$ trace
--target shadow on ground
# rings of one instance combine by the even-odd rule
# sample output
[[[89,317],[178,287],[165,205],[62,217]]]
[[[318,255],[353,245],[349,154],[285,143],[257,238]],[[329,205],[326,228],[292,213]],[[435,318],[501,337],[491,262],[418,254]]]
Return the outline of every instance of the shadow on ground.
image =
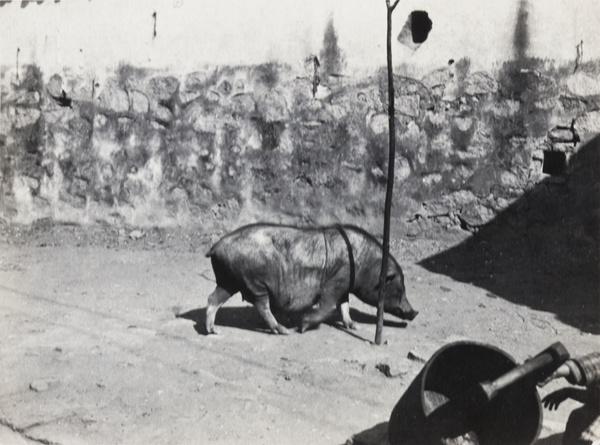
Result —
[[[215,319],[215,323],[217,330],[219,326],[230,327],[252,331],[265,332],[270,332],[265,322],[255,309],[251,306],[246,306],[242,307],[222,307],[218,312]],[[182,318],[196,322],[195,329],[200,335],[207,335],[204,327],[205,309],[198,308],[182,313],[176,315],[177,318]],[[300,325],[302,314],[298,313],[287,314],[274,312],[275,317],[280,323],[289,328],[294,329]],[[356,309],[352,308],[350,310],[351,318],[356,322],[363,324],[376,324],[376,316],[362,312]],[[384,320],[384,326],[398,328],[406,328],[408,323],[404,321],[388,320]],[[334,315],[330,320],[325,323],[335,327],[341,327],[341,317]],[[354,332],[342,329],[352,335]],[[353,336],[368,341],[357,335]]]
[[[553,312],[561,321],[585,332],[600,333],[599,237],[600,233],[600,136],[596,136],[574,153],[563,175],[549,177],[514,202],[508,209],[462,244],[421,261],[420,265],[433,272],[446,275],[456,280],[470,283],[488,290],[495,296],[538,310]]]
[[[349,440],[345,443],[350,443],[353,445],[389,445],[388,436],[388,422],[382,422],[366,430],[356,434]]]
[[[254,308],[250,306],[244,307],[224,307],[219,310],[216,316],[215,321],[216,329],[220,326],[231,327],[253,331],[258,331],[266,329],[266,325],[260,316]],[[184,318],[196,322],[195,329],[199,334],[206,335],[204,326],[205,314],[205,309],[195,309],[184,313],[178,314],[176,318]]]
[[[363,324],[368,324],[375,325],[377,321],[377,316],[374,314],[369,314],[365,313],[353,308],[350,308],[350,314],[353,321]],[[384,319],[384,326],[388,327],[399,328],[405,328],[408,326],[408,322],[404,321]]]
[[[389,445],[388,432],[389,422],[382,422],[366,430],[352,436],[346,443],[350,443],[353,445]],[[562,445],[562,433],[558,433],[535,441],[534,445]]]

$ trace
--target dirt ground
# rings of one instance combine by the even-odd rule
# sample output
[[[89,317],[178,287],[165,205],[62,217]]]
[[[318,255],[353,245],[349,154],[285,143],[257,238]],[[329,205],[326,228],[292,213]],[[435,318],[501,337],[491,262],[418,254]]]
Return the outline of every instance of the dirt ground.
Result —
[[[509,301],[481,287],[427,271],[418,261],[441,251],[457,240],[395,240],[391,250],[405,272],[408,299],[421,314],[409,324],[386,315],[383,346],[373,345],[376,310],[351,297],[352,314],[360,329],[348,333],[335,321],[307,333],[278,336],[268,333],[255,310],[236,296],[222,308],[217,317],[218,336],[204,336],[195,322],[214,287],[212,270],[204,252],[219,234],[177,230],[139,231],[106,227],[59,226],[28,228],[0,225],[0,443],[89,444],[128,443],[301,444],[385,444],[388,420],[394,406],[430,356],[445,344],[461,340],[472,340],[497,346],[521,362],[558,340],[575,356],[599,349],[599,335],[564,322],[555,313],[541,311]],[[559,443],[565,421],[577,402],[565,402],[556,412],[545,411],[538,444]],[[540,397],[564,385],[555,381],[540,391]]]

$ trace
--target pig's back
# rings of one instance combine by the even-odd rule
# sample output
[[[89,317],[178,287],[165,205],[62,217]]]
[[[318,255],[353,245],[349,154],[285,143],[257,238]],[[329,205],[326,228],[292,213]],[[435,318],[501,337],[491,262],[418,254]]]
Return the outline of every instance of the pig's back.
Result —
[[[218,285],[232,292],[241,291],[244,299],[251,301],[258,295],[268,293],[273,304],[287,310],[299,310],[313,302],[318,294],[324,276],[327,258],[325,237],[322,229],[301,229],[289,226],[259,224],[243,227],[227,235],[217,242],[209,252]]]

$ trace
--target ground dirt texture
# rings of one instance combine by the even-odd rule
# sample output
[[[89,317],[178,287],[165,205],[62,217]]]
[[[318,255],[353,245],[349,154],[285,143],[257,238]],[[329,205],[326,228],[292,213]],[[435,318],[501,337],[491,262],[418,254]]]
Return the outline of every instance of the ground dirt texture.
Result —
[[[453,237],[434,240],[393,239],[392,252],[405,272],[408,299],[420,315],[409,324],[386,315],[382,346],[373,345],[376,310],[351,297],[351,313],[360,329],[347,333],[337,319],[305,334],[271,335],[253,308],[235,296],[216,315],[220,335],[205,336],[195,320],[200,317],[215,283],[210,263],[203,253],[221,234],[188,229],[140,230],[99,226],[41,225],[35,226],[0,226],[0,443],[89,444],[125,443],[304,444],[386,444],[387,425],[392,409],[428,359],[437,349],[453,341],[472,340],[498,346],[520,363],[558,340],[575,356],[599,349],[597,317],[566,301],[548,311],[531,304],[521,304],[480,286],[481,274],[474,269],[472,281],[463,275],[459,281],[425,268],[422,261],[463,240]],[[556,411],[545,411],[538,444],[558,443],[569,412],[579,404],[567,401]],[[554,382],[539,391],[541,396],[562,386],[564,382]],[[533,290],[538,277],[531,275],[526,283],[513,283]]]

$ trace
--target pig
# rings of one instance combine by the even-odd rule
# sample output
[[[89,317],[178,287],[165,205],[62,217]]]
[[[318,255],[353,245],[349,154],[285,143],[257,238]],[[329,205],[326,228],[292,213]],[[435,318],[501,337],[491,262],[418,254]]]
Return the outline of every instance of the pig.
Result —
[[[214,326],[217,310],[233,295],[240,291],[243,299],[253,304],[274,334],[288,334],[289,330],[275,319],[271,308],[286,312],[301,312],[300,332],[316,327],[332,315],[337,307],[341,315],[343,324],[347,328],[355,328],[349,312],[349,292],[369,305],[376,306],[378,301],[378,289],[382,258],[382,245],[375,237],[359,227],[347,225],[308,228],[262,223],[242,227],[226,235],[214,244],[206,255],[211,261],[216,280],[216,288],[209,296],[205,314],[205,326],[207,334],[217,333]],[[403,272],[394,258],[390,254],[386,279],[384,311],[407,320],[413,320],[418,312],[412,308],[406,297]]]

